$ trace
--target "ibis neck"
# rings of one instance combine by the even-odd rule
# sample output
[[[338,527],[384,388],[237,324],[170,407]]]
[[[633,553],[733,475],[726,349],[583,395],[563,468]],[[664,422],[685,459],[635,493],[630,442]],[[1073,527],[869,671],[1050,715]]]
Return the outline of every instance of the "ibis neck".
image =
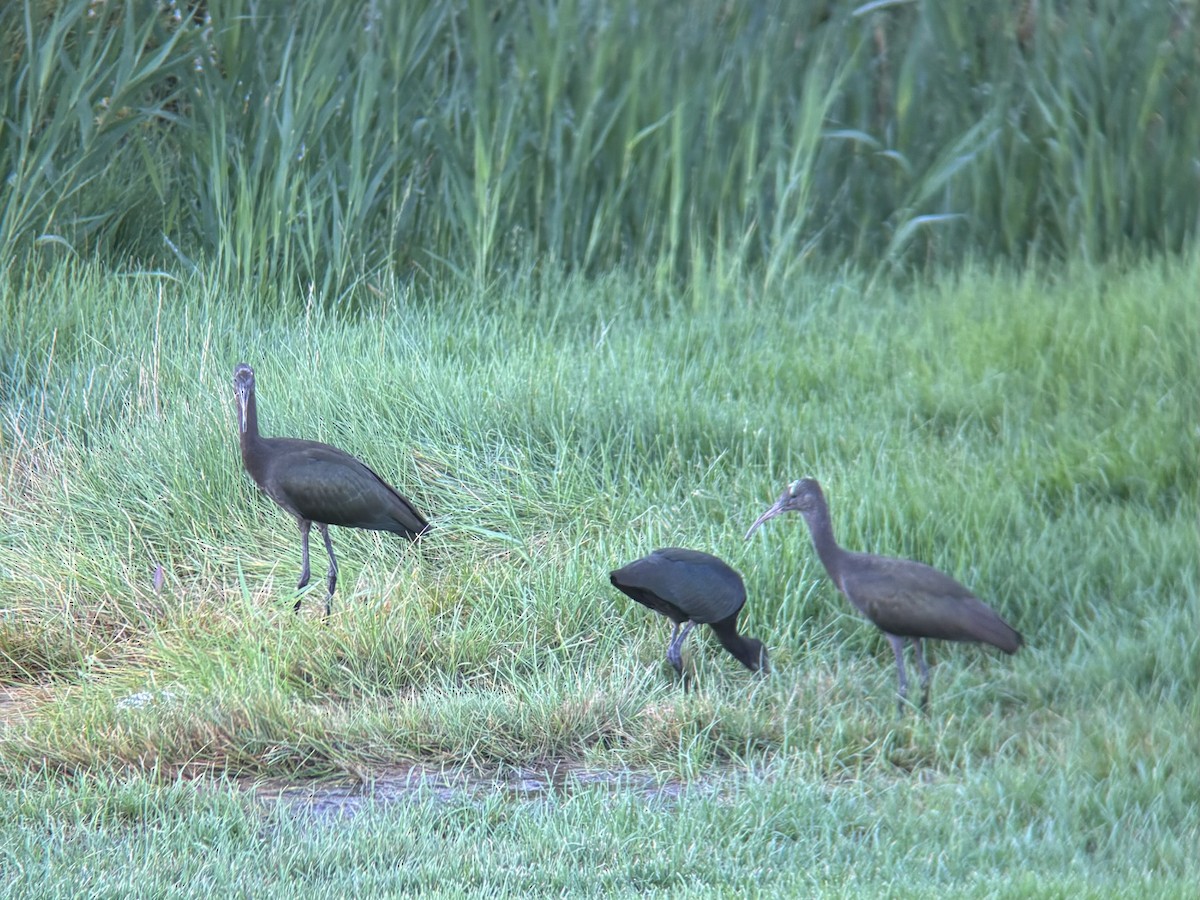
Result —
[[[244,414],[244,422],[238,424],[245,426],[239,429],[239,439],[243,458],[248,468],[251,464],[251,459],[255,456],[254,452],[262,442],[258,427],[255,393],[250,392],[247,398]]]
[[[830,576],[840,589],[841,585],[840,570],[845,551],[837,544],[832,527],[827,506],[823,505],[804,515],[818,556]]]
[[[721,645],[733,656],[749,669],[756,671],[760,668],[761,663],[759,646],[755,646],[737,632],[736,618],[710,624],[710,627]]]

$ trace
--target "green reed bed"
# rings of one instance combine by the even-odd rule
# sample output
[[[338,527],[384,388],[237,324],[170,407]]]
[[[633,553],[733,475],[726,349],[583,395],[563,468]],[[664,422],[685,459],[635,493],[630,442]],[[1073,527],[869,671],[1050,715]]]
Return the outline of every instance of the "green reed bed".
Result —
[[[365,302],[360,286],[387,270],[420,280],[463,274],[480,285],[520,269],[525,260],[597,274],[634,263],[668,282],[709,272],[723,280],[761,269],[772,282],[809,269],[816,259],[852,259],[866,270],[933,269],[969,256],[1016,261],[1182,249],[1194,238],[1198,218],[1195,149],[1200,143],[1197,19],[1189,3],[1066,2],[972,5],[905,2],[828,5],[783,2],[650,4],[628,0],[570,0],[500,9],[481,0],[446,3],[287,3],[217,0],[199,5],[25,0],[0,7],[0,172],[0,258],[21,267],[29,251],[217,272],[275,303],[313,285],[324,302]]]

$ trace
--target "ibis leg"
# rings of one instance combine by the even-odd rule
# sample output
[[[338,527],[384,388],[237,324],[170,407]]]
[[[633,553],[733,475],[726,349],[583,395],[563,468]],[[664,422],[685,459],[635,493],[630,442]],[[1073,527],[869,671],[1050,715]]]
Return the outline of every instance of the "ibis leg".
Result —
[[[924,656],[922,642],[921,638],[913,638],[911,641],[913,645],[920,675],[920,682],[922,690],[921,709],[926,710],[928,706],[930,683],[930,676],[929,669]]]
[[[309,536],[311,525],[311,521],[301,519],[298,523],[302,541],[302,570],[297,587],[298,592],[308,584],[310,576]],[[294,611],[298,613],[301,606],[302,598],[298,597],[294,606]]]
[[[668,643],[666,655],[668,659],[675,668],[680,669],[680,664],[676,662],[673,654],[676,642],[680,629],[680,623],[673,623],[671,637]]]
[[[336,586],[338,570],[328,527],[325,523],[316,523],[322,535],[329,559],[329,568],[327,574],[328,592],[325,603],[325,614],[327,618],[330,613],[332,597]]]
[[[681,676],[683,672],[681,654],[681,648],[688,635],[695,625],[694,621],[688,621],[680,631],[678,623],[667,652],[668,659]]]
[[[897,665],[898,672],[899,690],[898,708],[901,716],[905,709],[908,685],[903,658],[903,650],[904,638],[888,634],[886,636],[893,650]]]

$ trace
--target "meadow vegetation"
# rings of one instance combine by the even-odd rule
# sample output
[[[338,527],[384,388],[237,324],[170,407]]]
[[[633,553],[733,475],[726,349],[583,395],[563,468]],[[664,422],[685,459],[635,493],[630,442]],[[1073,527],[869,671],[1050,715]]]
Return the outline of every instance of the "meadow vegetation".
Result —
[[[494,893],[718,893],[750,888],[774,895],[1191,896],[1200,877],[1200,538],[1200,335],[1195,152],[1193,4],[1025,3],[973,17],[952,4],[873,4],[805,20],[771,4],[538,3],[519,16],[482,4],[302,4],[294,17],[269,4],[208,2],[198,22],[169,6],[30,1],[4,6],[0,315],[0,852],[4,895]],[[844,546],[920,559],[957,575],[1022,631],[1028,644],[1012,659],[974,646],[935,644],[931,709],[897,717],[890,648],[828,582],[798,517],[779,518],[744,542],[744,530],[792,478],[820,477]],[[292,614],[301,551],[294,523],[254,487],[238,459],[231,377],[239,360],[256,366],[263,432],[328,440],[364,458],[431,516],[435,530],[417,549],[390,535],[334,529],[342,575],[330,619],[322,619],[320,577]],[[744,629],[771,648],[772,674],[753,677],[698,630],[683,654],[696,689],[682,692],[663,656],[668,626],[608,585],[609,569],[670,544],[714,551],[746,576]],[[409,762],[473,773],[479,791],[425,791],[326,820],[253,792],[256,782],[372,781]],[[557,767],[612,775],[523,799],[485,786],[509,772]],[[620,786],[624,776],[673,786],[660,798]]]
[[[267,313],[199,284],[65,267],[2,301],[28,310],[21,371],[5,403],[0,656],[9,693],[0,745],[19,821],[65,830],[51,854],[66,879],[75,859],[100,854],[99,872],[133,885],[149,871],[120,872],[103,847],[150,828],[146,853],[160,853],[210,827],[217,854],[192,875],[230,889],[287,859],[293,874],[328,861],[329,878],[350,878],[378,844],[356,827],[304,831],[276,810],[265,851],[253,816],[194,777],[370,776],[400,760],[495,770],[562,760],[610,771],[648,771],[705,787],[666,808],[586,790],[561,803],[434,802],[368,815],[415,853],[373,862],[378,885],[433,885],[437,854],[451,853],[462,885],[642,884],[715,885],[753,877],[781,890],[885,888],[896,872],[920,889],[991,883],[1011,865],[1049,893],[1186,885],[1195,875],[1198,633],[1196,394],[1195,263],[1166,263],[1110,274],[1084,265],[1059,278],[973,271],[898,293],[847,279],[798,282],[785,292],[647,301],[648,288],[629,278],[541,281],[433,297],[391,286],[374,313],[348,318],[316,308]],[[789,478],[812,472],[825,480],[843,543],[921,558],[958,574],[1021,628],[1029,643],[1016,658],[940,644],[930,714],[896,718],[891,654],[877,632],[851,612],[821,571],[800,521],[779,520],[747,544],[740,535]],[[370,460],[432,515],[438,529],[418,552],[393,537],[338,530],[342,582],[330,621],[320,619],[319,584],[299,618],[290,611],[300,555],[295,525],[253,487],[237,460],[230,373],[239,357],[257,364],[265,430],[330,439]],[[755,679],[703,637],[688,647],[698,689],[680,692],[663,657],[666,626],[607,585],[608,569],[663,544],[708,548],[745,572],[750,595],[745,627],[771,647],[774,673]],[[595,871],[546,851],[560,840],[594,848]],[[459,828],[488,830],[496,844],[463,856]],[[712,832],[726,859],[699,849]],[[657,835],[626,859],[618,848]],[[72,825],[80,802],[95,817]],[[617,810],[599,825],[595,803]]]

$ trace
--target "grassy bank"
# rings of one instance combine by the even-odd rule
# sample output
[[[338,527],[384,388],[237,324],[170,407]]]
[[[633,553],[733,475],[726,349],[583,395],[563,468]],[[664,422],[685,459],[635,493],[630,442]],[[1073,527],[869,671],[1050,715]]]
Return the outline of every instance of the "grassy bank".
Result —
[[[1129,894],[1196,883],[1198,639],[1195,262],[1021,275],[972,271],[899,293],[849,276],[772,285],[711,277],[676,297],[626,275],[586,281],[525,272],[482,292],[375,285],[370,314],[335,315],[301,295],[271,310],[211,282],[60,266],[0,295],[5,388],[0,426],[0,670],[3,680],[4,845],[29,883],[67,886],[84,859],[97,884],[142,884],[189,872],[197,891],[243,886],[279,869],[316,884],[432,885],[436,869],[457,885],[701,888],[750,880],[776,890],[991,891],[1017,871],[1016,892]],[[930,715],[894,717],[895,672],[886,643],[832,589],[797,518],[774,521],[747,544],[741,534],[790,478],[821,477],[844,545],[919,558],[956,574],[1023,631],[1029,644],[1012,660],[975,648],[938,644]],[[331,620],[320,620],[318,584],[299,618],[290,613],[300,545],[293,523],[254,489],[237,459],[230,377],[239,358],[256,365],[264,431],[326,439],[364,457],[432,516],[437,530],[420,552],[389,536],[334,530],[342,574]],[[591,789],[549,802],[398,803],[330,829],[259,811],[194,777],[365,776],[400,759],[494,770],[551,761],[653,773],[703,787],[661,807]],[[608,569],[665,544],[711,550],[745,573],[750,599],[744,629],[770,646],[774,673],[756,680],[701,635],[684,652],[698,690],[680,693],[663,658],[667,628],[607,585]],[[44,851],[30,843],[31,829],[54,836]],[[180,850],[198,842],[209,848],[203,861]],[[562,846],[589,848],[582,866]]]

